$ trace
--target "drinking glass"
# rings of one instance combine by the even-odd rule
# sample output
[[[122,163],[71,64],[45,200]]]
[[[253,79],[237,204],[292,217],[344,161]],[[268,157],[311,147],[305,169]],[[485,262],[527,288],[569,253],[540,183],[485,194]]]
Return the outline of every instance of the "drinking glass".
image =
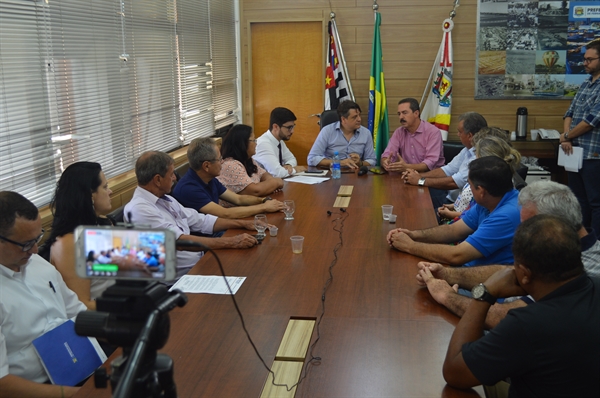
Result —
[[[285,216],[284,220],[294,220],[293,214],[295,210],[295,204],[293,200],[285,200],[284,203],[285,207],[284,210]]]
[[[265,214],[260,214],[255,216],[254,221],[254,226],[258,233],[257,238],[263,238],[267,235],[265,235],[265,231],[267,227],[267,219]]]

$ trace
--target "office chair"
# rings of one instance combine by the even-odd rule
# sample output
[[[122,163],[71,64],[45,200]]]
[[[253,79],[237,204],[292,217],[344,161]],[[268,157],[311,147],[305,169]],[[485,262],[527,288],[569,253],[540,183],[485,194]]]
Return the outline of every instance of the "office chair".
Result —
[[[323,111],[320,115],[320,119],[319,124],[321,128],[321,129],[326,126],[335,122],[339,121],[339,118],[336,110],[325,110],[327,111]]]
[[[443,142],[443,152],[445,159],[445,164],[447,164],[451,162],[454,157],[460,153],[460,151],[465,147],[459,142],[444,141],[446,142]]]

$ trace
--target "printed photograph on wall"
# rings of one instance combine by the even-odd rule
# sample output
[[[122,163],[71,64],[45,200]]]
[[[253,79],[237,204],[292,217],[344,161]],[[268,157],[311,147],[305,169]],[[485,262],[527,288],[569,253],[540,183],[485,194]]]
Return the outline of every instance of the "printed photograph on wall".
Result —
[[[600,38],[600,0],[592,1],[522,1],[478,0],[478,33],[477,38],[475,99],[565,99],[572,98],[587,75],[583,67],[583,56],[586,50],[585,45],[591,41]]]

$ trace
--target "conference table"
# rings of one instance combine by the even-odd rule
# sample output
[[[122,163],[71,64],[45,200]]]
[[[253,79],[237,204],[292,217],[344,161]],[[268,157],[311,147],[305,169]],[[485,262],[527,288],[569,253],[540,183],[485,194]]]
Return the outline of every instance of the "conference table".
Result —
[[[293,221],[285,221],[283,213],[267,214],[268,222],[280,228],[276,237],[267,236],[259,246],[244,250],[217,250],[227,276],[246,276],[245,281],[235,295],[251,337],[267,364],[271,367],[290,318],[317,319],[321,316],[323,289],[334,261],[334,247],[341,241],[335,264],[331,270],[333,278],[325,294],[324,315],[319,327],[319,339],[312,351],[312,356],[321,358],[306,365],[302,373],[307,375],[296,389],[295,397],[484,397],[482,388],[460,390],[447,386],[442,376],[442,366],[449,340],[459,319],[434,301],[426,289],[416,284],[417,264],[421,259],[390,248],[385,238],[389,230],[396,228],[420,229],[435,226],[436,220],[427,188],[405,185],[397,174],[376,175],[371,173],[361,176],[343,173],[341,179],[325,181],[314,185],[286,182],[283,191],[271,196],[277,200],[294,199],[296,207]],[[189,303],[170,312],[171,332],[166,346],[160,351],[170,355],[174,361],[175,380],[179,397],[259,397],[268,375],[245,335],[230,295],[188,294]],[[221,275],[215,257],[207,253],[189,274]],[[333,206],[341,185],[354,186],[345,212]],[[90,379],[78,393],[78,397],[110,397],[110,389],[95,390]],[[395,225],[383,220],[381,207],[384,203],[393,205],[397,220]],[[293,255],[290,240],[291,235],[305,236],[303,253]],[[311,345],[317,338],[316,327],[311,336]],[[241,231],[228,231],[226,236],[236,234]],[[312,357],[309,349],[305,363]]]

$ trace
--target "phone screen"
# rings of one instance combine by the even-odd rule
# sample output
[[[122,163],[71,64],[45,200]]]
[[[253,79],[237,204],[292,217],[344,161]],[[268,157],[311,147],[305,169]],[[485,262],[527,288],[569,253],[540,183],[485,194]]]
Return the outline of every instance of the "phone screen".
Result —
[[[174,278],[176,257],[174,250],[174,236],[172,232],[167,230],[147,230],[103,227],[87,228],[79,227],[76,235],[78,251],[77,271],[79,276],[90,278],[142,279],[169,280]]]

